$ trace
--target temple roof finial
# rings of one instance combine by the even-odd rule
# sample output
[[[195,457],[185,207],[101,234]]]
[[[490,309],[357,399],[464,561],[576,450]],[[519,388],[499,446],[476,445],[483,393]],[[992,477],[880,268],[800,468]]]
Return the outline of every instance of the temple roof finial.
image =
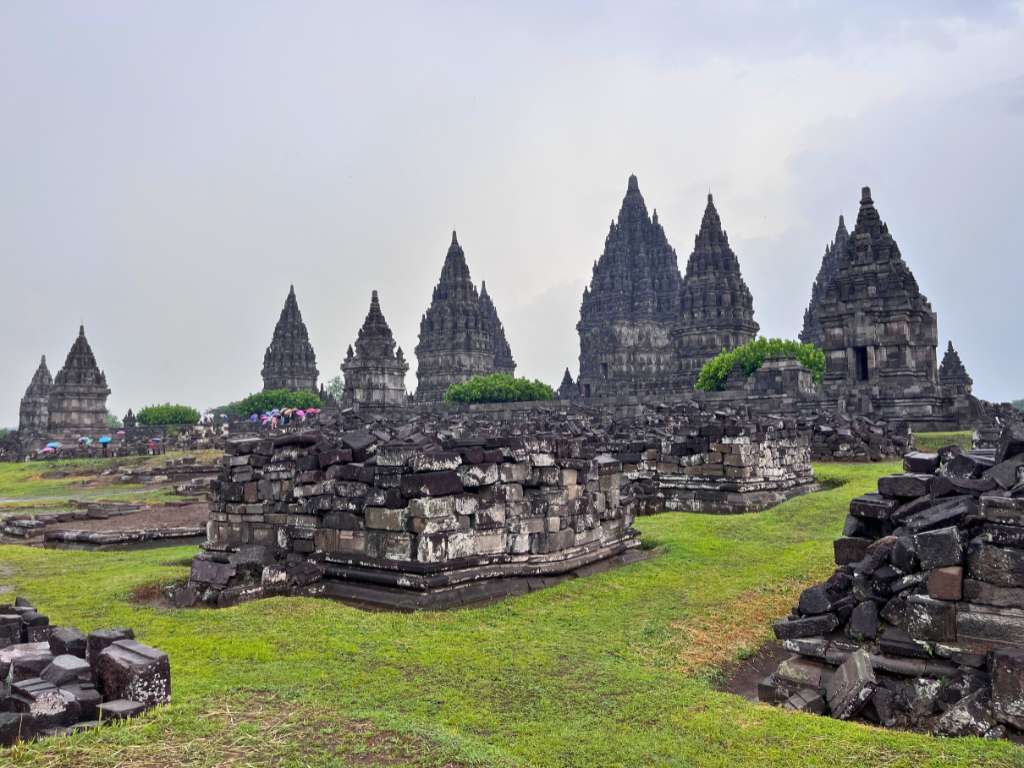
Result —
[[[452,236],[451,245],[454,246],[458,246],[459,244],[457,239],[457,235],[456,230],[453,229]]]

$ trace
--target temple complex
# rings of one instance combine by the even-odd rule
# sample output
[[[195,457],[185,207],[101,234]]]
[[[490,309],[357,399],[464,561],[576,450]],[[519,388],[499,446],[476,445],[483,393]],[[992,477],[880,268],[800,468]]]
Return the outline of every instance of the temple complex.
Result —
[[[54,382],[47,366],[45,354],[43,356],[20,403],[19,426],[19,433],[25,437],[45,435],[47,431],[49,422],[49,394]]]
[[[742,277],[738,259],[729,244],[727,234],[722,228],[719,215],[709,193],[706,207],[682,283],[679,306],[679,321],[672,334],[682,384],[691,388],[704,363],[722,351],[747,343],[756,336],[760,326],[754,321],[752,296]]]
[[[492,301],[485,291],[481,295],[473,284],[463,250],[454,231],[439,280],[433,291],[431,303],[421,320],[419,340],[415,350],[418,362],[416,400],[423,402],[440,401],[450,385],[462,382],[474,376],[500,372],[513,373],[515,366],[503,329]]]
[[[827,396],[837,399],[841,411],[847,407],[864,414],[907,419],[918,423],[939,420],[941,407],[936,360],[937,330],[936,316],[901,255],[899,248],[875,208],[869,188],[864,187],[855,229],[838,256],[836,271],[821,299],[818,315],[822,328],[826,365],[824,385]]]
[[[844,217],[840,215],[835,238],[826,248],[820,269],[813,284],[810,302],[804,314],[803,328],[799,336],[800,341],[822,347],[824,342],[824,336],[820,320],[818,316],[821,302],[827,287],[835,275],[838,267],[838,255],[845,250],[849,235],[844,222]]]
[[[49,391],[48,406],[48,434],[54,437],[79,435],[85,433],[105,430],[107,411],[106,400],[110,393],[104,373],[99,368],[84,331],[84,326],[80,326],[80,331],[67,356],[64,365],[57,374]]]
[[[262,374],[265,390],[285,389],[295,391],[317,391],[317,371],[315,354],[298,306],[293,286],[291,286],[273,334],[272,340],[265,353]]]
[[[960,395],[970,395],[972,390],[973,382],[966,369],[958,353],[950,340],[939,369],[939,381],[944,393],[951,396]]]
[[[631,174],[617,220],[611,223],[602,255],[594,265],[590,284],[584,291],[577,328],[580,338],[580,361],[579,387],[583,397],[653,394],[669,392],[678,367],[671,337],[678,315],[681,281],[676,254],[667,239],[656,212],[650,217],[635,176]]]
[[[369,311],[355,343],[355,353],[349,345],[345,361],[341,365],[344,375],[345,386],[343,400],[346,405],[391,406],[405,404],[406,396],[404,378],[409,366],[400,347],[396,350],[396,343],[391,330],[380,308],[378,294],[375,289],[371,295]]]

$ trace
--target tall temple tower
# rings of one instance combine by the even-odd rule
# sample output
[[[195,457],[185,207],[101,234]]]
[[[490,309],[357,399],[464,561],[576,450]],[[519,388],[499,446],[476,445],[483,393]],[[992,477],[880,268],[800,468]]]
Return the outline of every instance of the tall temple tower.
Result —
[[[752,295],[742,277],[738,259],[730,246],[712,197],[709,193],[706,207],[682,283],[678,324],[673,331],[673,338],[678,359],[681,384],[691,388],[704,363],[722,351],[747,343],[756,336],[759,326],[754,320]]]
[[[826,248],[819,271],[813,284],[811,298],[804,315],[803,328],[799,336],[800,341],[813,344],[821,348],[824,342],[824,336],[819,316],[820,306],[827,287],[834,277],[838,269],[839,254],[845,250],[849,236],[845,225],[844,218],[841,214],[834,240]]]
[[[409,366],[400,347],[395,351],[396,344],[392,332],[381,311],[377,291],[373,290],[369,310],[355,343],[355,353],[350,345],[346,357],[341,366],[344,373],[345,385],[343,400],[346,404],[378,406],[404,405],[406,398],[404,378]]]
[[[49,395],[54,381],[47,366],[45,354],[40,362],[20,403],[19,426],[18,430],[21,437],[38,436],[44,436],[47,432],[49,424]]]
[[[481,311],[485,326],[492,339],[494,347],[494,372],[504,373],[514,375],[516,366],[505,333],[503,326],[497,314],[496,308],[487,291],[486,282],[481,281],[480,300]]]
[[[415,350],[418,362],[416,399],[420,401],[440,401],[449,386],[476,376],[502,371],[511,373],[515,366],[496,311],[489,297],[484,301],[472,281],[464,252],[453,230],[452,238],[438,282],[433,291],[431,303],[421,320],[419,340]]]
[[[293,286],[291,286],[283,308],[274,330],[272,340],[265,353],[262,371],[264,390],[285,389],[295,391],[317,391],[317,371],[315,354],[298,306]]]
[[[677,319],[681,281],[675,252],[669,243],[655,211],[653,217],[649,216],[635,176],[631,174],[617,220],[611,223],[602,255],[594,265],[590,284],[584,291],[577,328],[580,339],[580,370],[578,382],[583,397],[661,393],[670,391],[677,366],[670,336]]]
[[[839,255],[836,272],[823,294],[818,312],[823,332],[823,347],[826,357],[825,390],[843,404],[863,413],[874,413],[882,417],[926,421],[936,418],[940,407],[936,358],[937,336],[936,316],[903,258],[898,246],[875,208],[869,187],[863,188],[856,226]]]
[[[84,331],[84,326],[80,326],[79,333],[66,358],[64,365],[57,374],[49,391],[48,404],[48,432],[50,436],[67,436],[104,430],[106,426],[106,400],[110,393],[104,373],[99,368]]]

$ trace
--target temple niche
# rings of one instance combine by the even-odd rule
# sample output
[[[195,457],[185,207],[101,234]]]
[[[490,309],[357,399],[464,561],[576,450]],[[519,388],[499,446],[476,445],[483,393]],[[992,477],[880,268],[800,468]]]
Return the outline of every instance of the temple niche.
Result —
[[[844,217],[840,215],[837,229],[834,240],[826,247],[820,268],[812,287],[811,298],[804,315],[803,328],[799,336],[800,342],[813,344],[821,348],[824,342],[824,335],[819,316],[821,303],[826,290],[837,272],[839,254],[844,251],[850,236],[845,225]]]
[[[584,290],[577,329],[580,339],[578,391],[585,397],[670,393],[677,364],[670,336],[677,320],[681,285],[676,253],[669,243],[656,213],[649,215],[635,175],[631,174],[617,220],[611,223],[602,254],[593,267],[590,285]]]
[[[49,424],[49,395],[54,381],[47,366],[45,354],[40,362],[20,403],[18,434],[24,437],[42,436],[46,435]]]
[[[822,297],[817,313],[822,327],[826,366],[824,381],[826,393],[839,401],[840,406],[883,417],[926,421],[938,418],[941,406],[936,363],[937,319],[874,205],[869,188],[864,187],[855,228],[838,257],[837,269]]]
[[[396,350],[396,343],[391,330],[380,308],[378,294],[375,289],[371,295],[370,308],[355,343],[355,351],[349,346],[346,358],[341,367],[344,374],[345,388],[342,402],[347,405],[392,406],[405,404],[406,396],[404,378],[409,366],[400,347]]]
[[[314,352],[298,306],[293,286],[291,286],[283,308],[274,330],[272,340],[265,353],[262,373],[265,390],[317,391],[318,372]]]
[[[104,373],[99,368],[84,331],[84,326],[80,326],[79,334],[68,353],[64,365],[54,378],[48,397],[48,435],[52,437],[68,436],[105,430],[107,413],[106,400],[110,393]]]
[[[752,295],[742,277],[738,259],[732,250],[710,193],[706,207],[681,286],[678,323],[672,334],[679,367],[679,382],[691,388],[704,363],[722,351],[742,345],[754,339],[760,327],[754,320]]]
[[[472,281],[464,252],[454,231],[438,283],[433,290],[431,303],[421,319],[419,338],[415,351],[418,362],[416,400],[423,402],[441,401],[449,385],[462,382],[474,376],[499,372],[514,373],[515,364],[495,307],[485,290],[479,294]]]

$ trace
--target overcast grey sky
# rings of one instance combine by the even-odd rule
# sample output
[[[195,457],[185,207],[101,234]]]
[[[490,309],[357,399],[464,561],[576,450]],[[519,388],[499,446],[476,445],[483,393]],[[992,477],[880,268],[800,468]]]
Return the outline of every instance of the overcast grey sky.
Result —
[[[334,376],[377,288],[385,315],[413,365],[419,318],[429,301],[453,228],[458,230],[474,280],[486,279],[522,374],[557,384],[565,365],[577,372],[579,298],[633,171],[685,267],[710,187],[754,297],[756,317],[765,335],[796,336],[820,258],[841,211],[854,219],[861,185],[871,185],[877,205],[938,316],[941,345],[952,336],[981,396],[996,399],[1024,397],[1024,355],[1020,355],[1024,178],[1024,2],[785,2],[520,3],[163,2],[54,2],[6,0],[0,4],[0,258],[2,265],[0,424],[15,425],[19,400],[43,352],[56,373],[82,321],[110,384],[113,412],[169,399],[203,408],[258,390],[262,357],[290,283],[294,283],[324,379]]]

